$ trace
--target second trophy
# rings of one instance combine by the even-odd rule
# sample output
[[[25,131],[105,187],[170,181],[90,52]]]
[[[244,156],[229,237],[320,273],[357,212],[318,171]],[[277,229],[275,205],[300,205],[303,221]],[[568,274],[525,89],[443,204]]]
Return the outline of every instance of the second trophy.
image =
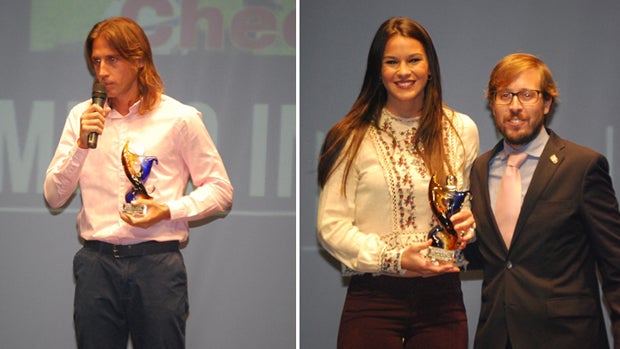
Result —
[[[429,248],[428,256],[434,262],[442,261],[447,262],[451,262],[460,267],[464,267],[467,263],[461,251],[457,247],[458,234],[455,230],[450,217],[461,209],[465,200],[469,195],[469,191],[457,191],[456,180],[455,176],[448,176],[446,180],[446,185],[442,186],[437,183],[435,175],[430,180],[428,192],[430,207],[440,223],[429,231],[428,238],[433,239],[432,244]]]

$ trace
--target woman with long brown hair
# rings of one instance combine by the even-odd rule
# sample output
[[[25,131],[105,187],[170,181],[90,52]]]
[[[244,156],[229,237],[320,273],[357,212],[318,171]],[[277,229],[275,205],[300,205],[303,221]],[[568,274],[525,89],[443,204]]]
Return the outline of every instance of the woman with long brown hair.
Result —
[[[377,31],[369,51],[366,71],[360,94],[347,115],[333,126],[325,138],[318,167],[318,181],[321,188],[318,213],[318,238],[323,247],[342,263],[344,274],[351,277],[340,325],[337,348],[467,348],[467,323],[458,273],[460,269],[450,262],[439,262],[427,258],[429,230],[438,223],[431,210],[427,195],[430,181],[433,174],[441,184],[449,177],[455,178],[459,189],[467,190],[470,166],[478,153],[479,143],[477,127],[468,116],[450,109],[442,101],[440,69],[436,52],[430,36],[420,24],[407,18],[397,17],[385,21]],[[475,236],[474,220],[467,203],[463,209],[451,217],[455,229],[460,232],[458,247],[462,248]]]

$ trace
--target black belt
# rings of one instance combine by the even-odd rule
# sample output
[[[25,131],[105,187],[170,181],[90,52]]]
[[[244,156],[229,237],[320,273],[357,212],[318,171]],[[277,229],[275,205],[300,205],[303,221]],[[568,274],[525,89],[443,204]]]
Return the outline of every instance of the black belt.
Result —
[[[161,242],[151,241],[130,245],[115,245],[101,241],[91,240],[84,241],[84,247],[106,254],[109,254],[117,258],[133,257],[154,254],[170,252],[174,252],[179,250],[179,241],[171,241]]]

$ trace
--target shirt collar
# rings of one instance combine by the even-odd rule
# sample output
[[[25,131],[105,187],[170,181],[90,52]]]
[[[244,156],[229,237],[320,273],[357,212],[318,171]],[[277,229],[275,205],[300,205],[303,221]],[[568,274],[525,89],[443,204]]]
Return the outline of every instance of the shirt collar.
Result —
[[[542,127],[538,135],[530,142],[517,151],[505,142],[504,138],[503,145],[503,151],[498,154],[499,158],[503,160],[507,158],[509,154],[517,152],[523,152],[527,153],[530,157],[540,158],[540,157],[549,138],[549,135],[546,128]]]
[[[109,115],[112,118],[121,118],[128,117],[128,116],[136,114],[139,106],[142,100],[143,99],[140,99],[134,103],[129,109],[129,113],[128,114],[124,116],[122,115],[114,109],[112,109]]]

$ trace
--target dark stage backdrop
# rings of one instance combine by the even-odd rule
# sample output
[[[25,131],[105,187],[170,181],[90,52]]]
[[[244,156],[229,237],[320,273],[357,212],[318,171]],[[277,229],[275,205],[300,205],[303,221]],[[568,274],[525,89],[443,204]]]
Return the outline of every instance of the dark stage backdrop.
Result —
[[[75,348],[72,317],[73,289],[72,258],[80,247],[75,221],[80,204],[79,195],[63,210],[50,210],[43,201],[42,190],[45,171],[53,154],[70,107],[90,97],[92,82],[83,57],[83,42],[91,27],[102,18],[121,15],[133,18],[145,28],[153,46],[156,64],[165,83],[166,93],[198,108],[222,156],[235,189],[234,207],[227,218],[193,225],[189,243],[183,251],[189,275],[190,314],[187,331],[187,348],[291,348],[295,346],[296,176],[295,132],[296,124],[296,5],[294,0],[29,0],[25,1],[2,1],[0,17],[0,211],[0,337],[4,348]]]
[[[486,107],[484,94],[490,71],[501,57],[517,51],[525,51],[538,55],[550,66],[560,90],[560,102],[551,125],[559,135],[592,148],[606,155],[610,162],[614,184],[620,183],[615,129],[620,128],[618,87],[620,80],[619,56],[620,2],[611,0],[589,1],[572,0],[552,1],[527,0],[515,1],[478,0],[404,1],[383,1],[363,0],[349,1],[314,0],[300,2],[300,196],[300,342],[303,349],[334,348],[340,313],[345,295],[345,280],[340,277],[338,264],[319,247],[316,240],[316,207],[318,190],[316,184],[316,158],[326,131],[349,110],[361,87],[367,53],[375,31],[383,21],[392,16],[407,16],[420,22],[430,32],[439,54],[445,100],[452,107],[471,116],[478,125],[481,138],[481,150],[489,150],[497,141],[490,112]],[[463,275],[464,296],[468,312],[471,342],[479,313],[481,280],[477,275]]]

